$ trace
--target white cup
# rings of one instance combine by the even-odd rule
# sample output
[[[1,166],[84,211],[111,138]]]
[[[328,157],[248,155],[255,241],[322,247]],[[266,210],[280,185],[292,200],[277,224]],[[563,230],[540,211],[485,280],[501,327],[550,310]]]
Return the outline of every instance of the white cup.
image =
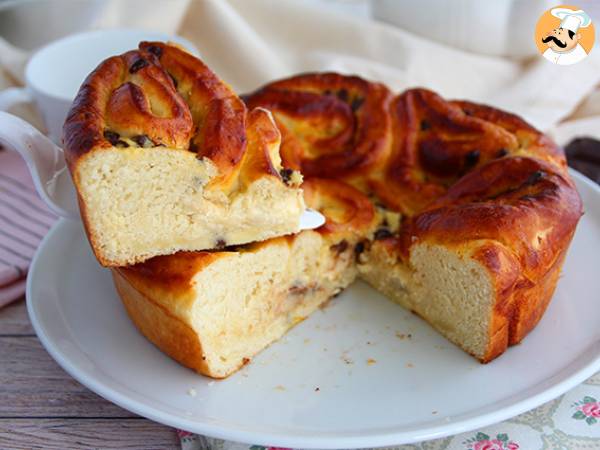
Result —
[[[50,138],[55,142],[60,144],[63,125],[72,102],[85,77],[106,58],[137,48],[140,41],[171,41],[179,43],[191,52],[198,55],[197,49],[188,41],[181,37],[158,32],[132,29],[105,29],[74,34],[55,41],[35,52],[27,64],[25,70],[26,87],[22,88],[10,88],[0,92],[0,111],[6,110],[15,104],[34,101],[40,112]]]

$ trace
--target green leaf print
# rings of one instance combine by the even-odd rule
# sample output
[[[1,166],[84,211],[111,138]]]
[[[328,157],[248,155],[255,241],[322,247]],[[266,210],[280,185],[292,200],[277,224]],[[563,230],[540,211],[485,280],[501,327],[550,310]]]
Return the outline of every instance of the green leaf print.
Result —
[[[488,440],[490,439],[489,435],[486,434],[481,432],[478,432],[475,437],[477,441]]]
[[[507,442],[509,438],[508,435],[509,434],[503,433],[497,435],[497,439],[503,442]]]
[[[586,418],[585,414],[581,411],[577,410],[573,415],[572,418],[579,420],[582,420]]]

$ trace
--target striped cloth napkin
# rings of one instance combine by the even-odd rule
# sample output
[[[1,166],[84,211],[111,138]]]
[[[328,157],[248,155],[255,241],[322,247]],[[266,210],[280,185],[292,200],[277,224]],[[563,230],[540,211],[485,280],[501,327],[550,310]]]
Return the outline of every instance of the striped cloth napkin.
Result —
[[[34,188],[32,180],[25,163],[17,153],[0,149],[0,307],[22,297],[25,292],[25,280],[32,257],[40,242],[57,218],[48,209],[38,196]]]

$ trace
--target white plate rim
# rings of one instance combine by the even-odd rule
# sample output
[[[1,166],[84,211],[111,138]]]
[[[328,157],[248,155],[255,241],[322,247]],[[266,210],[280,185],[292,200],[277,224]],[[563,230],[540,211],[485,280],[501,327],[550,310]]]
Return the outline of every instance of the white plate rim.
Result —
[[[98,395],[125,409],[159,423],[180,429],[217,438],[250,444],[298,448],[327,449],[378,447],[412,443],[449,436],[477,429],[500,422],[535,408],[554,399],[580,384],[600,370],[600,350],[594,357],[588,358],[579,357],[570,364],[559,371],[557,375],[547,380],[547,385],[554,377],[559,379],[548,387],[536,387],[537,392],[522,399],[512,402],[496,411],[471,417],[467,414],[462,418],[445,425],[422,428],[417,432],[412,431],[380,432],[376,434],[361,434],[346,436],[332,435],[322,435],[313,437],[301,436],[291,436],[279,433],[266,434],[253,431],[232,429],[228,427],[179,418],[174,418],[170,415],[136,400],[131,399],[92,377],[88,377],[67,357],[62,353],[47,335],[37,315],[31,295],[34,276],[28,276],[26,285],[27,311],[33,327],[43,346],[57,363],[72,377]],[[37,260],[48,242],[66,219],[60,219],[51,229],[41,242],[32,260],[29,273],[35,272]],[[592,190],[600,197],[600,186],[572,168],[568,169],[572,177]]]

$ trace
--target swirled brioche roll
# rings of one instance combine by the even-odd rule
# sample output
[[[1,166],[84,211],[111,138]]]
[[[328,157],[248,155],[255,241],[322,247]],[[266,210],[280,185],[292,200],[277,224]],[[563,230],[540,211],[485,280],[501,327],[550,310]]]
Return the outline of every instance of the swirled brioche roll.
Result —
[[[402,212],[406,219],[397,236],[374,242],[359,264],[360,275],[390,298],[420,315],[446,337],[483,362],[488,362],[504,352],[508,346],[519,343],[540,320],[553,294],[566,253],[582,211],[581,200],[567,172],[563,153],[554,143],[516,116],[488,107],[465,102],[447,102],[429,90],[410,90],[394,99],[392,110],[394,145],[386,170],[373,176],[372,186],[378,198],[389,207]]]
[[[306,176],[313,176],[343,179],[362,187],[365,174],[378,169],[386,161],[391,149],[391,122],[388,110],[393,95],[384,85],[367,81],[355,76],[346,76],[334,73],[300,75],[272,83],[255,92],[243,97],[249,107],[263,107],[272,111],[282,134],[281,154],[286,166],[299,170]]]
[[[182,364],[208,376],[222,379],[249,362],[253,356],[306,317],[352,282],[356,278],[355,246],[371,233],[378,218],[368,198],[347,184],[333,180],[312,179],[303,183],[307,204],[326,215],[328,221],[321,228],[221,251],[188,252],[156,257],[138,265],[111,269],[117,289],[132,320],[141,332],[160,349]]]
[[[304,210],[299,173],[282,169],[279,153],[280,134],[269,112],[261,108],[248,111],[241,99],[206,66],[198,59],[178,47],[156,42],[143,42],[138,49],[106,60],[85,80],[74,102],[64,126],[65,155],[77,190],[81,213],[91,245],[100,263],[106,266],[120,266],[140,262],[157,255],[171,254],[177,251],[211,249],[261,240],[298,231],[300,216]]]
[[[525,156],[549,162],[561,171],[567,170],[563,152],[549,139],[518,117],[492,108],[467,102],[448,102],[433,92],[423,89],[411,89],[395,97],[390,107],[393,140],[392,151],[382,170],[366,174],[370,181],[370,187],[379,199],[389,207],[411,216],[421,211],[438,198],[465,175],[494,160],[519,156]]]
[[[361,244],[358,265],[360,276],[393,300],[420,315],[446,337],[483,362],[487,362],[504,352],[508,345],[519,343],[541,318],[553,294],[564,257],[582,212],[581,200],[568,173],[563,151],[549,139],[517,116],[486,106],[463,101],[447,101],[426,89],[412,89],[384,101],[378,84],[352,77],[333,74],[307,74],[272,83],[245,97],[247,104],[272,108],[276,121],[282,127],[284,156],[303,170],[317,170],[320,176],[349,180],[367,194],[389,220],[384,220],[372,239]],[[361,86],[360,102],[352,106],[357,90],[351,93],[346,86]],[[331,86],[344,86],[348,90],[341,93]],[[328,161],[341,161],[340,169]]]

